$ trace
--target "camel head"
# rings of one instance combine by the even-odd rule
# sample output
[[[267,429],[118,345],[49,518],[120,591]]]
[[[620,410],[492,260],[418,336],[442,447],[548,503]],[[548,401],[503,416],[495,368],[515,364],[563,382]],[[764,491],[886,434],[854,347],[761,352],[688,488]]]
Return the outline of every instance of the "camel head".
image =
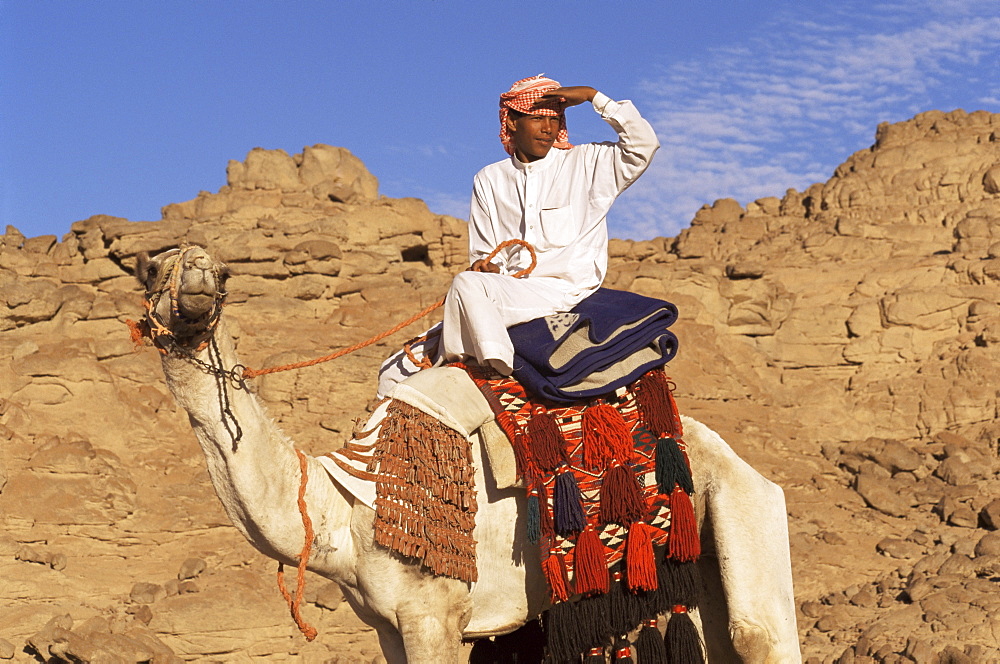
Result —
[[[230,273],[225,265],[216,261],[203,249],[197,246],[187,246],[169,250],[150,259],[144,252],[137,257],[136,275],[145,290],[149,334],[157,345],[163,348],[163,342],[169,339],[175,344],[189,348],[198,346],[210,338],[221,314],[222,305],[227,294],[225,285]]]

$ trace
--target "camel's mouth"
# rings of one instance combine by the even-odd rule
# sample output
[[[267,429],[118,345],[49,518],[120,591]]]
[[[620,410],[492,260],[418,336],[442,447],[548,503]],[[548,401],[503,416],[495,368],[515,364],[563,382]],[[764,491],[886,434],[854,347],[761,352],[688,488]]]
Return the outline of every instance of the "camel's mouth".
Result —
[[[178,298],[178,309],[179,313],[191,322],[209,314],[214,308],[216,301],[216,294],[184,294]]]

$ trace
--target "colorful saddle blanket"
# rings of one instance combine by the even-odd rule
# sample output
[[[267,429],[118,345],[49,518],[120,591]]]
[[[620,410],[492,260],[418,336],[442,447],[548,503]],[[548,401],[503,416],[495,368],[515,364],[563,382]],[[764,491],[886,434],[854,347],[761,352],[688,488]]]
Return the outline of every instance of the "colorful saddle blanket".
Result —
[[[671,384],[659,367],[600,399],[564,406],[533,398],[517,380],[496,376],[477,366],[466,368],[493,410],[498,422],[513,446],[519,475],[525,482],[528,494],[527,537],[538,546],[553,605],[545,623],[551,660],[564,661],[606,645],[664,613],[684,613],[697,603],[694,563],[701,549],[690,496],[694,490],[678,413],[671,394]],[[663,546],[659,554],[653,545]]]
[[[509,328],[508,332],[515,348],[514,376],[531,394],[557,402],[567,404],[607,394],[633,382],[648,371],[666,364],[677,353],[677,338],[666,329],[677,319],[676,307],[668,302],[624,291],[601,288],[568,312],[540,318]]]

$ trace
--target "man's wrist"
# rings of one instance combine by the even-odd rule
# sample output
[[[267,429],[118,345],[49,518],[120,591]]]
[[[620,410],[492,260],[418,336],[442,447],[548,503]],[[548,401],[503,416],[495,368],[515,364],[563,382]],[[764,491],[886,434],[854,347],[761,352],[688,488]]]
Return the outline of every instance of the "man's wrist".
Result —
[[[619,107],[618,103],[599,91],[597,91],[592,101],[593,109],[604,117],[608,117],[614,113]]]

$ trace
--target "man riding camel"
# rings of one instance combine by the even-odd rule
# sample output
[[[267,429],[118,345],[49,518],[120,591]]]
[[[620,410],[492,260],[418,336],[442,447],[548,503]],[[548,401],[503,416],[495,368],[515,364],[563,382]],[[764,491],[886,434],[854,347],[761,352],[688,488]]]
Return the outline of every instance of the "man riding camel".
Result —
[[[506,328],[537,318],[568,311],[599,288],[605,276],[608,262],[606,216],[614,200],[645,171],[659,146],[655,132],[630,101],[615,101],[589,86],[564,86],[541,75],[517,81],[500,99],[500,140],[510,157],[485,167],[475,176],[469,223],[470,269],[456,276],[446,297],[437,358],[448,362],[470,358],[507,376],[513,371],[514,350]],[[569,144],[564,109],[588,102],[618,134],[618,142]],[[400,354],[385,362],[380,373],[379,395],[385,395],[391,386],[418,370]],[[538,264],[527,278],[515,279],[510,276],[530,265],[531,253],[519,247],[506,248],[489,264],[485,259],[503,240],[522,239],[534,247]],[[432,348],[434,329],[424,347]]]

